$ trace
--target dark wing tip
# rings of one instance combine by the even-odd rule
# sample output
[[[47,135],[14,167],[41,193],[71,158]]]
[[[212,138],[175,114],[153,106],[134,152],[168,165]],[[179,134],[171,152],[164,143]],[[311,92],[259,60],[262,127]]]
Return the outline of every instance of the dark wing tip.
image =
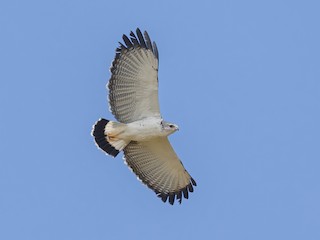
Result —
[[[152,43],[150,38],[147,32],[148,31],[144,31],[144,37],[146,41],[146,45],[147,49],[149,49],[153,52],[154,52],[153,49]]]
[[[142,48],[147,48],[145,40],[139,28],[136,29],[137,36],[139,40],[140,44]]]
[[[191,183],[195,186],[197,186],[196,182],[191,176]]]
[[[133,47],[133,44],[128,37],[127,37],[124,33],[122,37],[123,39],[123,40],[126,45],[128,49]]]
[[[186,186],[182,191],[184,198],[188,199],[188,190]]]
[[[156,58],[159,60],[159,55],[156,43],[154,41],[153,44],[153,52]]]
[[[163,202],[165,202],[169,199],[168,203],[169,202],[172,206],[174,204],[175,198],[181,205],[182,201],[182,198],[188,199],[189,197],[189,191],[190,193],[194,191],[193,186],[196,186],[196,184],[193,178],[191,178],[189,184],[183,188],[175,192],[171,192],[167,193],[159,192],[158,190],[154,190],[154,191],[157,195]],[[151,189],[152,187],[147,184]]]
[[[162,198],[160,199],[164,202],[166,202],[168,197],[168,195],[166,194],[161,194],[158,196]]]
[[[130,35],[131,37],[130,38],[132,42],[134,47],[136,47],[140,46],[140,44],[137,38],[133,32],[131,30]]]
[[[170,193],[169,196],[169,202],[172,206],[174,204],[175,194],[176,193]]]
[[[177,199],[181,205],[182,199],[182,192],[181,191],[177,193]]]
[[[114,69],[117,61],[121,56],[125,50],[129,50],[133,48],[137,48],[140,47],[142,48],[151,50],[156,58],[159,59],[159,53],[155,42],[151,42],[151,40],[146,30],[143,35],[139,28],[136,29],[136,35],[132,30],[130,33],[130,38],[126,35],[124,33],[122,37],[124,44],[120,42],[119,41],[119,45],[116,49],[116,55],[114,59],[110,70],[111,70],[112,73]]]
[[[120,42],[117,43],[119,43],[119,47],[115,50],[118,51],[119,51],[120,54],[122,50],[126,50],[127,48],[125,45]]]

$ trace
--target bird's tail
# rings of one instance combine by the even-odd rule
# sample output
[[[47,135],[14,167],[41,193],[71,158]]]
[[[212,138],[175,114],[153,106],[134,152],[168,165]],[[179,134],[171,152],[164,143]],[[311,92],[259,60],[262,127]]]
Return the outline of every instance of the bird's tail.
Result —
[[[119,123],[111,121],[104,119],[100,118],[94,125],[91,133],[95,140],[97,146],[108,154],[114,157],[116,157],[120,151],[124,149],[129,143],[129,142],[125,140],[120,138],[121,133],[122,133],[126,130],[126,125],[122,123]]]

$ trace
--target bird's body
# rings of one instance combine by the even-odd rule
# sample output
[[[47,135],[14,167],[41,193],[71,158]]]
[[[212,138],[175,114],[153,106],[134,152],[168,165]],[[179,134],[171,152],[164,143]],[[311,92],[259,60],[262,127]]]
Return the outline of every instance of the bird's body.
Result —
[[[110,121],[106,126],[105,131],[106,135],[110,138],[115,138],[123,140],[127,142],[134,141],[148,141],[158,137],[166,137],[178,129],[176,125],[172,124],[169,125],[169,128],[166,127],[167,123],[163,121],[163,119],[156,117],[149,117],[144,119],[133,122],[126,124],[121,124]],[[174,127],[170,128],[170,125]]]
[[[169,135],[170,133],[164,130],[163,125],[161,124],[163,120],[161,118],[155,117],[150,117],[148,118],[147,118],[130,123],[127,124],[127,136],[124,137],[126,137],[133,141],[145,141],[158,137],[165,137]]]
[[[98,147],[113,157],[117,156],[120,151],[124,150],[124,157],[125,161],[142,182],[155,191],[156,193],[164,202],[169,199],[170,205],[174,203],[175,198],[181,203],[183,197],[188,198],[188,192],[193,192],[193,186],[197,186],[194,180],[184,168],[180,160],[174,151],[167,137],[178,129],[178,125],[164,121],[160,113],[158,99],[158,64],[159,56],[156,44],[151,41],[146,31],[143,36],[141,32],[138,28],[135,35],[132,31],[130,34],[130,39],[124,34],[123,39],[126,45],[120,43],[120,47],[116,51],[116,56],[112,64],[111,71],[112,75],[108,84],[110,109],[118,121],[111,121],[104,119],[97,121],[92,130],[92,134]]]

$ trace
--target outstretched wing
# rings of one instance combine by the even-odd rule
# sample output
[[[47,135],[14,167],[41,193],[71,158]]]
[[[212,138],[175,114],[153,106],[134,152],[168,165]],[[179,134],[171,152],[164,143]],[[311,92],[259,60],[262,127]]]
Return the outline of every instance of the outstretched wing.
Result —
[[[145,30],[144,37],[138,27],[136,31],[136,36],[132,31],[130,34],[130,38],[123,34],[124,46],[121,42],[120,45],[116,50],[116,55],[111,67],[111,71],[112,75],[108,83],[110,110],[117,120],[123,123],[127,123],[139,120],[148,117],[160,117],[160,113],[158,99],[158,51],[155,42],[151,43],[148,33]]]
[[[188,192],[193,192],[193,186],[196,186],[196,183],[183,166],[173,149],[169,141],[166,137],[160,137],[150,141],[142,142],[131,142],[124,150],[125,157],[124,158],[127,164],[144,184],[145,184],[150,188],[165,202],[169,199],[170,204],[174,203],[175,197],[181,203],[183,197],[188,199]]]

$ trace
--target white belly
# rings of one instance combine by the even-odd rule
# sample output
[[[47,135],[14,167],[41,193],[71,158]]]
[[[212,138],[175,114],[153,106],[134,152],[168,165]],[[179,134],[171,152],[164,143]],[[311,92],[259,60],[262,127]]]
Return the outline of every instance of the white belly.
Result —
[[[147,118],[142,120],[141,120],[127,124],[127,127],[125,132],[124,132],[122,137],[123,137],[129,140],[136,141],[145,141],[153,138],[162,136],[166,136],[165,132],[162,129],[161,123],[162,119],[160,118]]]

